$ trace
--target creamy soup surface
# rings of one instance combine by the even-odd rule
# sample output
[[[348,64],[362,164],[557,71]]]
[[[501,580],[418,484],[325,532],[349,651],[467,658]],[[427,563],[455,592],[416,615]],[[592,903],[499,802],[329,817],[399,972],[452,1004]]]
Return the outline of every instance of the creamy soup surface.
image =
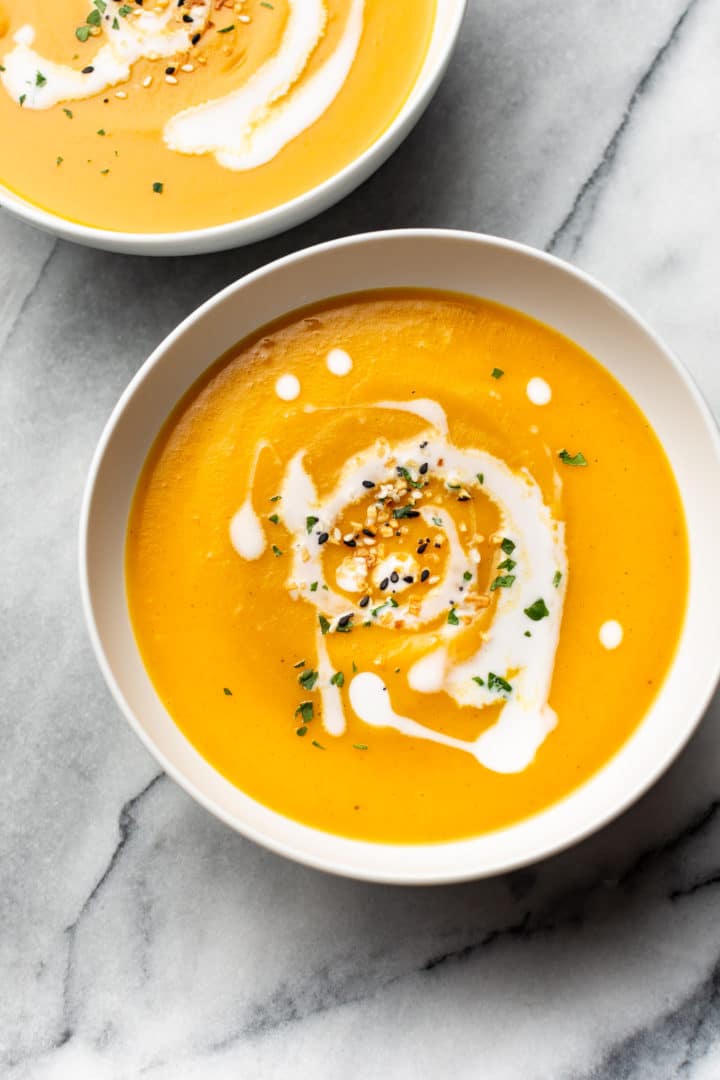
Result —
[[[396,117],[416,81],[429,43],[436,0],[179,0],[0,0],[0,128],[3,134],[0,182],[30,201],[67,219],[112,230],[147,232],[193,229],[243,218],[282,204],[328,179],[368,149]]]
[[[155,443],[138,484],[127,539],[127,589],[134,629],[146,668],[171,715],[202,755],[241,790],[292,819],[345,836],[388,842],[432,842],[470,836],[511,824],[548,806],[585,781],[621,747],[649,707],[672,661],[684,613],[688,566],[683,509],[669,464],[646,418],[611,374],[570,340],[516,311],[457,294],[395,290],[343,297],[293,314],[244,341],[214,365],[179,403]]]

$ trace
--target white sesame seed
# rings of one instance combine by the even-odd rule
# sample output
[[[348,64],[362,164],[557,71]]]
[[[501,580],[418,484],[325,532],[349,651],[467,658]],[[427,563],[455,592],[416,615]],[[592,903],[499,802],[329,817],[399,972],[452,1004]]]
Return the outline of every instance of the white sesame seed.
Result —
[[[176,77],[172,75],[166,75],[165,78],[166,83],[173,85],[177,85],[178,81]]]

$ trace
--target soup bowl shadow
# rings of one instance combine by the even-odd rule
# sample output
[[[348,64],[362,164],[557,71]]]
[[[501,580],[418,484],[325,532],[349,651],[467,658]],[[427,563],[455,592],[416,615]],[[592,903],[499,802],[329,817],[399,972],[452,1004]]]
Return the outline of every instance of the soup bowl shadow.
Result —
[[[720,578],[715,552],[720,520],[720,437],[711,415],[689,375],[652,331],[619,300],[582,272],[550,256],[519,244],[478,234],[437,230],[407,230],[363,235],[334,241],[285,257],[246,276],[204,304],[165,339],[139,371],[118,402],[103,433],[90,469],[80,523],[80,576],[84,609],[96,657],[115,699],[134,730],[162,765],[196,800],[231,827],[276,852],[314,867],[362,880],[415,885],[467,880],[513,870],[557,852],[595,831],[630,805],[665,771],[695,730],[720,676],[720,655],[716,647]],[[632,736],[600,771],[558,803],[510,827],[472,838],[438,844],[392,845],[351,840],[302,825],[270,810],[237,789],[200,756],[171,719],[146,673],[132,631],[125,592],[124,547],[130,503],[143,462],[165,418],[192,383],[219,356],[258,327],[295,309],[342,293],[401,286],[443,289],[473,294],[513,307],[559,330],[599,360],[619,380],[644,411],[667,452],[681,493],[689,534],[690,574],[687,610],[674,662],[653,704]]]

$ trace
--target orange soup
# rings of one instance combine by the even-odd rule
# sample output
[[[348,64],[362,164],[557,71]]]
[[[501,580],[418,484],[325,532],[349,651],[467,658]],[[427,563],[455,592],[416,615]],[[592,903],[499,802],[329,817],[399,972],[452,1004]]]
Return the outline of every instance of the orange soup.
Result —
[[[336,298],[265,327],[219,360],[176,406],[149,455],[131,508],[126,559],[128,599],[137,641],[152,681],[171,715],[201,754],[242,791],[292,819],[341,835],[385,842],[440,842],[508,826],[567,795],[607,762],[643,718],[671,664],[683,618],[689,571],[684,516],[671,468],[645,416],[608,371],[571,341],[519,312],[464,295],[394,289]]]
[[[221,224],[268,210],[322,183],[361,155],[393,121],[418,77],[432,30],[435,0],[155,0],[0,0],[0,129],[3,135],[0,183],[41,207],[72,221],[107,229],[140,232],[185,230]]]

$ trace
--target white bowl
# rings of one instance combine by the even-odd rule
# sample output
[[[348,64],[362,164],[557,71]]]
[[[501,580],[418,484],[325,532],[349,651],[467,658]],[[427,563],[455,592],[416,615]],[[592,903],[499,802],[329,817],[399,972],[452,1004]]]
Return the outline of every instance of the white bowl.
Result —
[[[536,250],[491,237],[452,231],[416,230],[368,234],[336,241],[289,256],[251,274],[220,293],[183,322],[149,358],[123,394],[106,427],[93,460],[85,494],[80,531],[80,572],[85,612],[94,648],[105,678],[128,721],[165,770],[207,809],[248,837],[283,855],[322,869],[366,880],[414,884],[456,881],[498,873],[538,859],[579,840],[617,815],[651,785],[674,759],[697,725],[720,676],[717,634],[720,593],[717,540],[720,529],[720,438],[709,411],[685,370],[646,325],[621,302],[577,269]],[[128,512],[137,478],[158,430],[177,401],[209,364],[256,328],[293,309],[341,293],[392,286],[422,286],[470,293],[512,306],[558,329],[594,355],[620,380],[647,415],[669,455],[682,495],[690,538],[690,583],[688,607],[675,661],[657,697],[641,724],[605,767],[559,803],[506,829],[454,842],[426,845],[389,845],[346,839],[299,824],[259,804],[229,783],[193,748],[161,703],[145,671],[132,632],[126,602],[123,559]]]
[[[350,193],[380,167],[411,131],[429,104],[446,70],[461,27],[467,0],[436,0],[436,10],[432,35],[420,73],[403,107],[385,132],[361,155],[322,183],[291,200],[258,214],[216,226],[179,232],[135,233],[96,228],[71,221],[38,207],[0,184],[0,206],[37,227],[66,239],[105,250],[133,254],[171,256],[219,251],[256,242],[294,227],[323,211]]]

